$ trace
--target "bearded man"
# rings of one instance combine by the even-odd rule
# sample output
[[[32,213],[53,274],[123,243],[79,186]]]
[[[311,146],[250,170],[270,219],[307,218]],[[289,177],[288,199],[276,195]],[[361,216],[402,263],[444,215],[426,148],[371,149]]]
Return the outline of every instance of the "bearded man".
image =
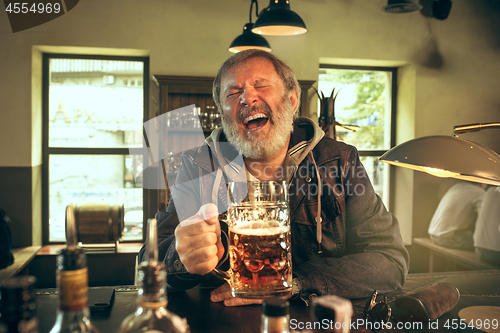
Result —
[[[311,119],[298,117],[301,89],[291,69],[279,59],[265,51],[247,50],[236,54],[226,60],[219,70],[214,81],[213,96],[222,117],[222,128],[215,129],[202,147],[185,153],[168,208],[157,214],[159,257],[166,263],[168,272],[168,289],[173,290],[184,290],[213,279],[212,270],[223,262],[226,251],[221,234],[218,213],[227,210],[226,182],[237,180],[285,180],[289,185],[294,297],[299,297],[307,303],[315,296],[333,294],[347,298],[369,297],[375,289],[380,293],[389,292],[403,285],[407,274],[409,257],[402,240],[396,218],[386,210],[379,196],[375,193],[354,147],[326,137],[323,131]],[[210,300],[230,306],[257,303],[261,301],[232,298],[228,284],[224,283],[212,292]],[[138,258],[143,259],[145,247]]]

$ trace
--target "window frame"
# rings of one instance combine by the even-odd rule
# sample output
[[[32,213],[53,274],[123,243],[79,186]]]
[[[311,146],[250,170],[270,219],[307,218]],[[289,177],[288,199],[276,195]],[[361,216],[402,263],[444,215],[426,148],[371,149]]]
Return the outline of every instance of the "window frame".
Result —
[[[42,56],[42,245],[49,245],[62,244],[65,242],[57,241],[50,241],[49,218],[49,159],[50,155],[130,155],[132,154],[143,155],[143,159],[148,158],[143,153],[147,147],[137,148],[132,149],[126,148],[86,148],[64,147],[49,147],[49,95],[50,77],[49,72],[51,59],[70,59],[93,60],[103,60],[130,61],[143,62],[143,123],[149,119],[149,57],[129,56],[112,56],[93,54],[93,55],[54,53],[43,53]],[[146,238],[147,221],[149,202],[148,198],[149,192],[143,186],[143,201],[142,205],[143,209],[143,228],[142,239],[134,240],[124,240],[120,243],[129,243],[144,242]],[[144,126],[142,129],[144,138],[144,130]]]
[[[391,78],[390,80],[391,84],[390,91],[391,95],[390,100],[391,123],[390,128],[390,145],[389,149],[358,149],[358,155],[361,157],[379,157],[381,156],[396,145],[396,127],[397,105],[397,80],[398,68],[396,67],[371,66],[353,65],[346,65],[324,64],[320,63],[319,70],[324,69],[356,70],[361,71],[374,71],[391,72]],[[388,175],[389,201],[388,205],[389,205],[388,209],[393,206],[394,200],[394,189],[393,191],[394,178],[393,165],[386,165],[389,169]]]

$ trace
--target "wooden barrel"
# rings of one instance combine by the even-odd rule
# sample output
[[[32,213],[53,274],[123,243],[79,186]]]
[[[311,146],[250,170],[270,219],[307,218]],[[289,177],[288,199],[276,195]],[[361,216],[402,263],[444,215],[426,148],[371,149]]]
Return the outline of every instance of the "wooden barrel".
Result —
[[[119,240],[123,237],[124,225],[124,204],[104,202],[84,202],[72,205],[74,209],[76,229],[78,241],[84,244],[109,243],[113,243]]]

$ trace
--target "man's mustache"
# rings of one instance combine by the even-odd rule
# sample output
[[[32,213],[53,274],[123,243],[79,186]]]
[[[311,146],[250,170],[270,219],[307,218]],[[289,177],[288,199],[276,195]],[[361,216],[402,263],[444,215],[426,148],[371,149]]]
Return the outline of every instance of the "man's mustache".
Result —
[[[260,103],[262,104],[257,104],[250,106],[246,106],[239,111],[238,117],[240,122],[246,117],[252,113],[259,112],[265,113],[268,117],[271,122],[272,122],[272,112],[269,106],[265,103]]]

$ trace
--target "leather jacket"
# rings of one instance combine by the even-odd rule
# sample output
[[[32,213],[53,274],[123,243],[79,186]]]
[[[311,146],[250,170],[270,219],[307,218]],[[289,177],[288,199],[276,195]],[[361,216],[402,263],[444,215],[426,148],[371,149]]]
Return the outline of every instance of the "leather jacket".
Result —
[[[291,222],[293,275],[300,280],[301,298],[307,301],[311,296],[331,294],[347,298],[369,297],[374,290],[385,293],[403,286],[408,270],[409,257],[402,240],[397,219],[385,207],[380,197],[376,194],[354,147],[326,137],[316,140],[305,141],[309,151],[297,164],[289,180],[290,214]],[[185,218],[194,215],[201,205],[214,201],[214,194],[218,197],[216,203],[220,212],[225,211],[227,206],[225,187],[229,177],[227,172],[221,172],[220,155],[214,152],[213,142],[208,142],[198,149],[189,151],[183,155],[181,167],[172,193],[173,197],[166,210],[157,213],[158,229],[159,258],[163,258],[167,266],[169,290],[186,290],[214,277],[209,274],[202,276],[188,273],[180,260],[175,248],[174,231],[179,222],[174,203],[181,203]],[[312,121],[301,119],[292,134],[290,146],[307,127],[313,127],[315,131],[322,131]],[[226,147],[225,156],[229,156],[227,160],[234,160],[235,153]],[[321,232],[318,237],[316,217],[320,214]],[[145,246],[139,255],[139,261],[144,260]],[[321,189],[321,201],[317,200]]]

